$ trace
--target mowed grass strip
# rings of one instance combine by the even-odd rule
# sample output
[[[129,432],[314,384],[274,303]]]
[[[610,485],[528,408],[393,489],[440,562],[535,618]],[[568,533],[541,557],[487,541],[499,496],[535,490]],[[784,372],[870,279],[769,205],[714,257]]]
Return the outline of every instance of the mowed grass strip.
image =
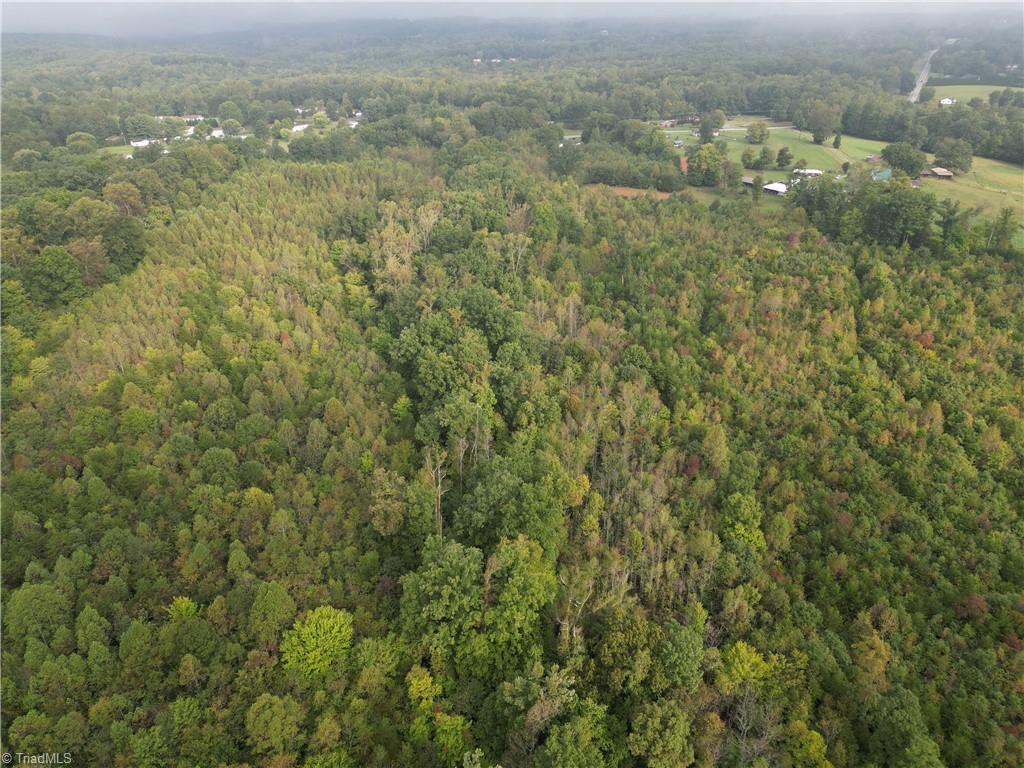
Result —
[[[1001,91],[1008,87],[1015,91],[1024,90],[1020,87],[976,84],[964,85],[929,85],[935,88],[936,94],[933,101],[937,101],[943,98],[953,98],[963,102],[969,101],[977,96],[988,102],[989,95],[994,91]]]

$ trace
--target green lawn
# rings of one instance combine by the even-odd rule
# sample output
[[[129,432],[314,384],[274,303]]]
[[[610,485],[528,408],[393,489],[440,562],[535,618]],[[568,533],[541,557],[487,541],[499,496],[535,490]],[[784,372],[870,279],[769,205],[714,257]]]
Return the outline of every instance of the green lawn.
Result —
[[[948,97],[956,99],[965,103],[975,97],[979,97],[987,101],[990,93],[994,91],[1002,91],[1006,86],[972,84],[970,85],[938,85],[934,86],[936,93],[934,100],[936,101]],[[1013,90],[1023,90],[1020,88],[1013,88]]]
[[[839,152],[844,158],[852,163],[859,162],[864,162],[866,157],[879,155],[887,143],[882,141],[873,140],[850,136],[842,136],[841,145]]]

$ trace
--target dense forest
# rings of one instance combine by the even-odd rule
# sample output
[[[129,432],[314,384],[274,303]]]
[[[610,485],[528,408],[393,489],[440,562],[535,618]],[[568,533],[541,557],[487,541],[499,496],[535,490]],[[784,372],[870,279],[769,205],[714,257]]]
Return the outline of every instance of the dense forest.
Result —
[[[900,95],[921,53],[943,30],[904,28],[855,36],[793,35],[785,52],[755,52],[767,29],[622,27],[606,37],[596,22],[574,37],[560,27],[466,23],[427,25],[421,40],[401,25],[352,27],[353,50],[314,35],[291,71],[281,64],[294,43],[179,43],[148,52],[107,41],[5,38],[3,96],[3,749],[30,754],[66,751],[85,766],[576,768],[776,767],[1007,768],[1024,764],[1024,261],[1015,211],[984,217],[893,177],[892,184],[808,179],[777,207],[753,192],[702,203],[690,187],[726,184],[739,173],[703,135],[686,171],[650,118],[695,113],[703,134],[714,110],[762,113],[883,133],[913,150],[981,124],[974,148],[1023,147],[1020,95],[939,114]],[[200,136],[234,120],[247,138],[194,139],[111,152],[102,145],[161,131],[157,116],[201,113]],[[623,198],[599,183],[626,179],[672,193]],[[319,124],[290,135],[295,112],[309,109]],[[484,70],[462,54],[518,59]]]

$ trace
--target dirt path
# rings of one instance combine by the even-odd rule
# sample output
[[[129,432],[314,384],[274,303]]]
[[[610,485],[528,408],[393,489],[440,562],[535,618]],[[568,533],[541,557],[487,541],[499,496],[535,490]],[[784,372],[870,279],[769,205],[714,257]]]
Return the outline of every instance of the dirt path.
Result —
[[[592,183],[584,186],[595,188],[604,188],[608,189],[616,195],[629,198],[645,196],[650,196],[659,199],[666,199],[670,197],[670,193],[651,189],[645,189],[621,186],[613,186],[597,183]]]

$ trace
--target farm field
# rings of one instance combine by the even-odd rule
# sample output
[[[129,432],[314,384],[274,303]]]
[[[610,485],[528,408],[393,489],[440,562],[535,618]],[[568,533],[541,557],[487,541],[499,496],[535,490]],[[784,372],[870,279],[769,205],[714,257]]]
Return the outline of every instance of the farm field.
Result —
[[[794,163],[802,159],[806,161],[807,166],[836,174],[841,173],[842,163],[848,161],[860,161],[868,154],[877,154],[886,145],[882,142],[875,142],[867,140],[854,140],[850,143],[856,148],[848,154],[846,145],[847,137],[843,137],[841,149],[836,150],[830,144],[820,145],[814,144],[809,134],[790,127],[771,128],[767,146],[775,152],[786,145],[794,155]],[[745,148],[751,147],[758,153],[761,145],[752,145],[747,142],[745,130],[723,130],[719,137],[727,142],[729,159],[738,163]],[[691,136],[689,129],[665,131],[671,139],[684,138],[688,145],[698,140]],[[759,173],[768,181],[785,180],[789,175],[789,171],[766,170]],[[729,125],[738,125],[742,117],[730,121]],[[744,171],[748,176],[752,171]]]
[[[990,215],[1006,205],[1011,207],[1024,216],[1024,168],[1006,162],[976,157],[970,172],[951,181],[925,178],[922,183],[924,188],[934,193],[940,200],[948,198],[960,202],[963,206],[978,207]],[[844,162],[862,163],[867,156],[880,154],[886,142],[844,135],[839,149],[833,148],[830,142],[823,145],[814,145],[809,133],[786,127],[778,127],[771,130],[767,145],[776,152],[783,146],[788,146],[797,161],[805,159],[808,167],[821,169],[827,173],[838,174]],[[739,163],[744,149],[749,146],[759,151],[761,145],[748,145],[744,130],[722,130],[719,138],[726,140],[729,159]],[[772,169],[759,172],[744,169],[743,175],[760,174],[767,181],[788,181],[790,171]],[[688,127],[665,130],[670,139],[683,138],[688,145],[697,141]],[[744,115],[730,119],[727,125],[737,127],[746,126],[758,117]],[[676,151],[683,155],[685,147]]]
[[[1014,165],[984,158],[974,158],[971,171],[963,175],[947,181],[927,177],[922,180],[923,188],[934,193],[940,199],[950,199],[958,201],[965,206],[981,208],[986,214],[993,214],[1003,207],[1012,207],[1019,215],[1024,214],[1024,169]]]
[[[937,198],[958,201],[964,206],[980,208],[986,215],[992,215],[1002,208],[1011,207],[1020,215],[1024,215],[1024,168],[1000,161],[975,157],[970,171],[951,180],[943,180],[927,177],[922,179],[923,188],[935,194]]]
[[[935,100],[950,97],[965,102],[977,97],[987,100],[991,92],[1003,89],[1007,86],[1000,86],[988,84],[954,85],[937,85],[933,83],[928,84],[936,90]],[[1019,87],[1012,87],[1013,90],[1024,90]]]

